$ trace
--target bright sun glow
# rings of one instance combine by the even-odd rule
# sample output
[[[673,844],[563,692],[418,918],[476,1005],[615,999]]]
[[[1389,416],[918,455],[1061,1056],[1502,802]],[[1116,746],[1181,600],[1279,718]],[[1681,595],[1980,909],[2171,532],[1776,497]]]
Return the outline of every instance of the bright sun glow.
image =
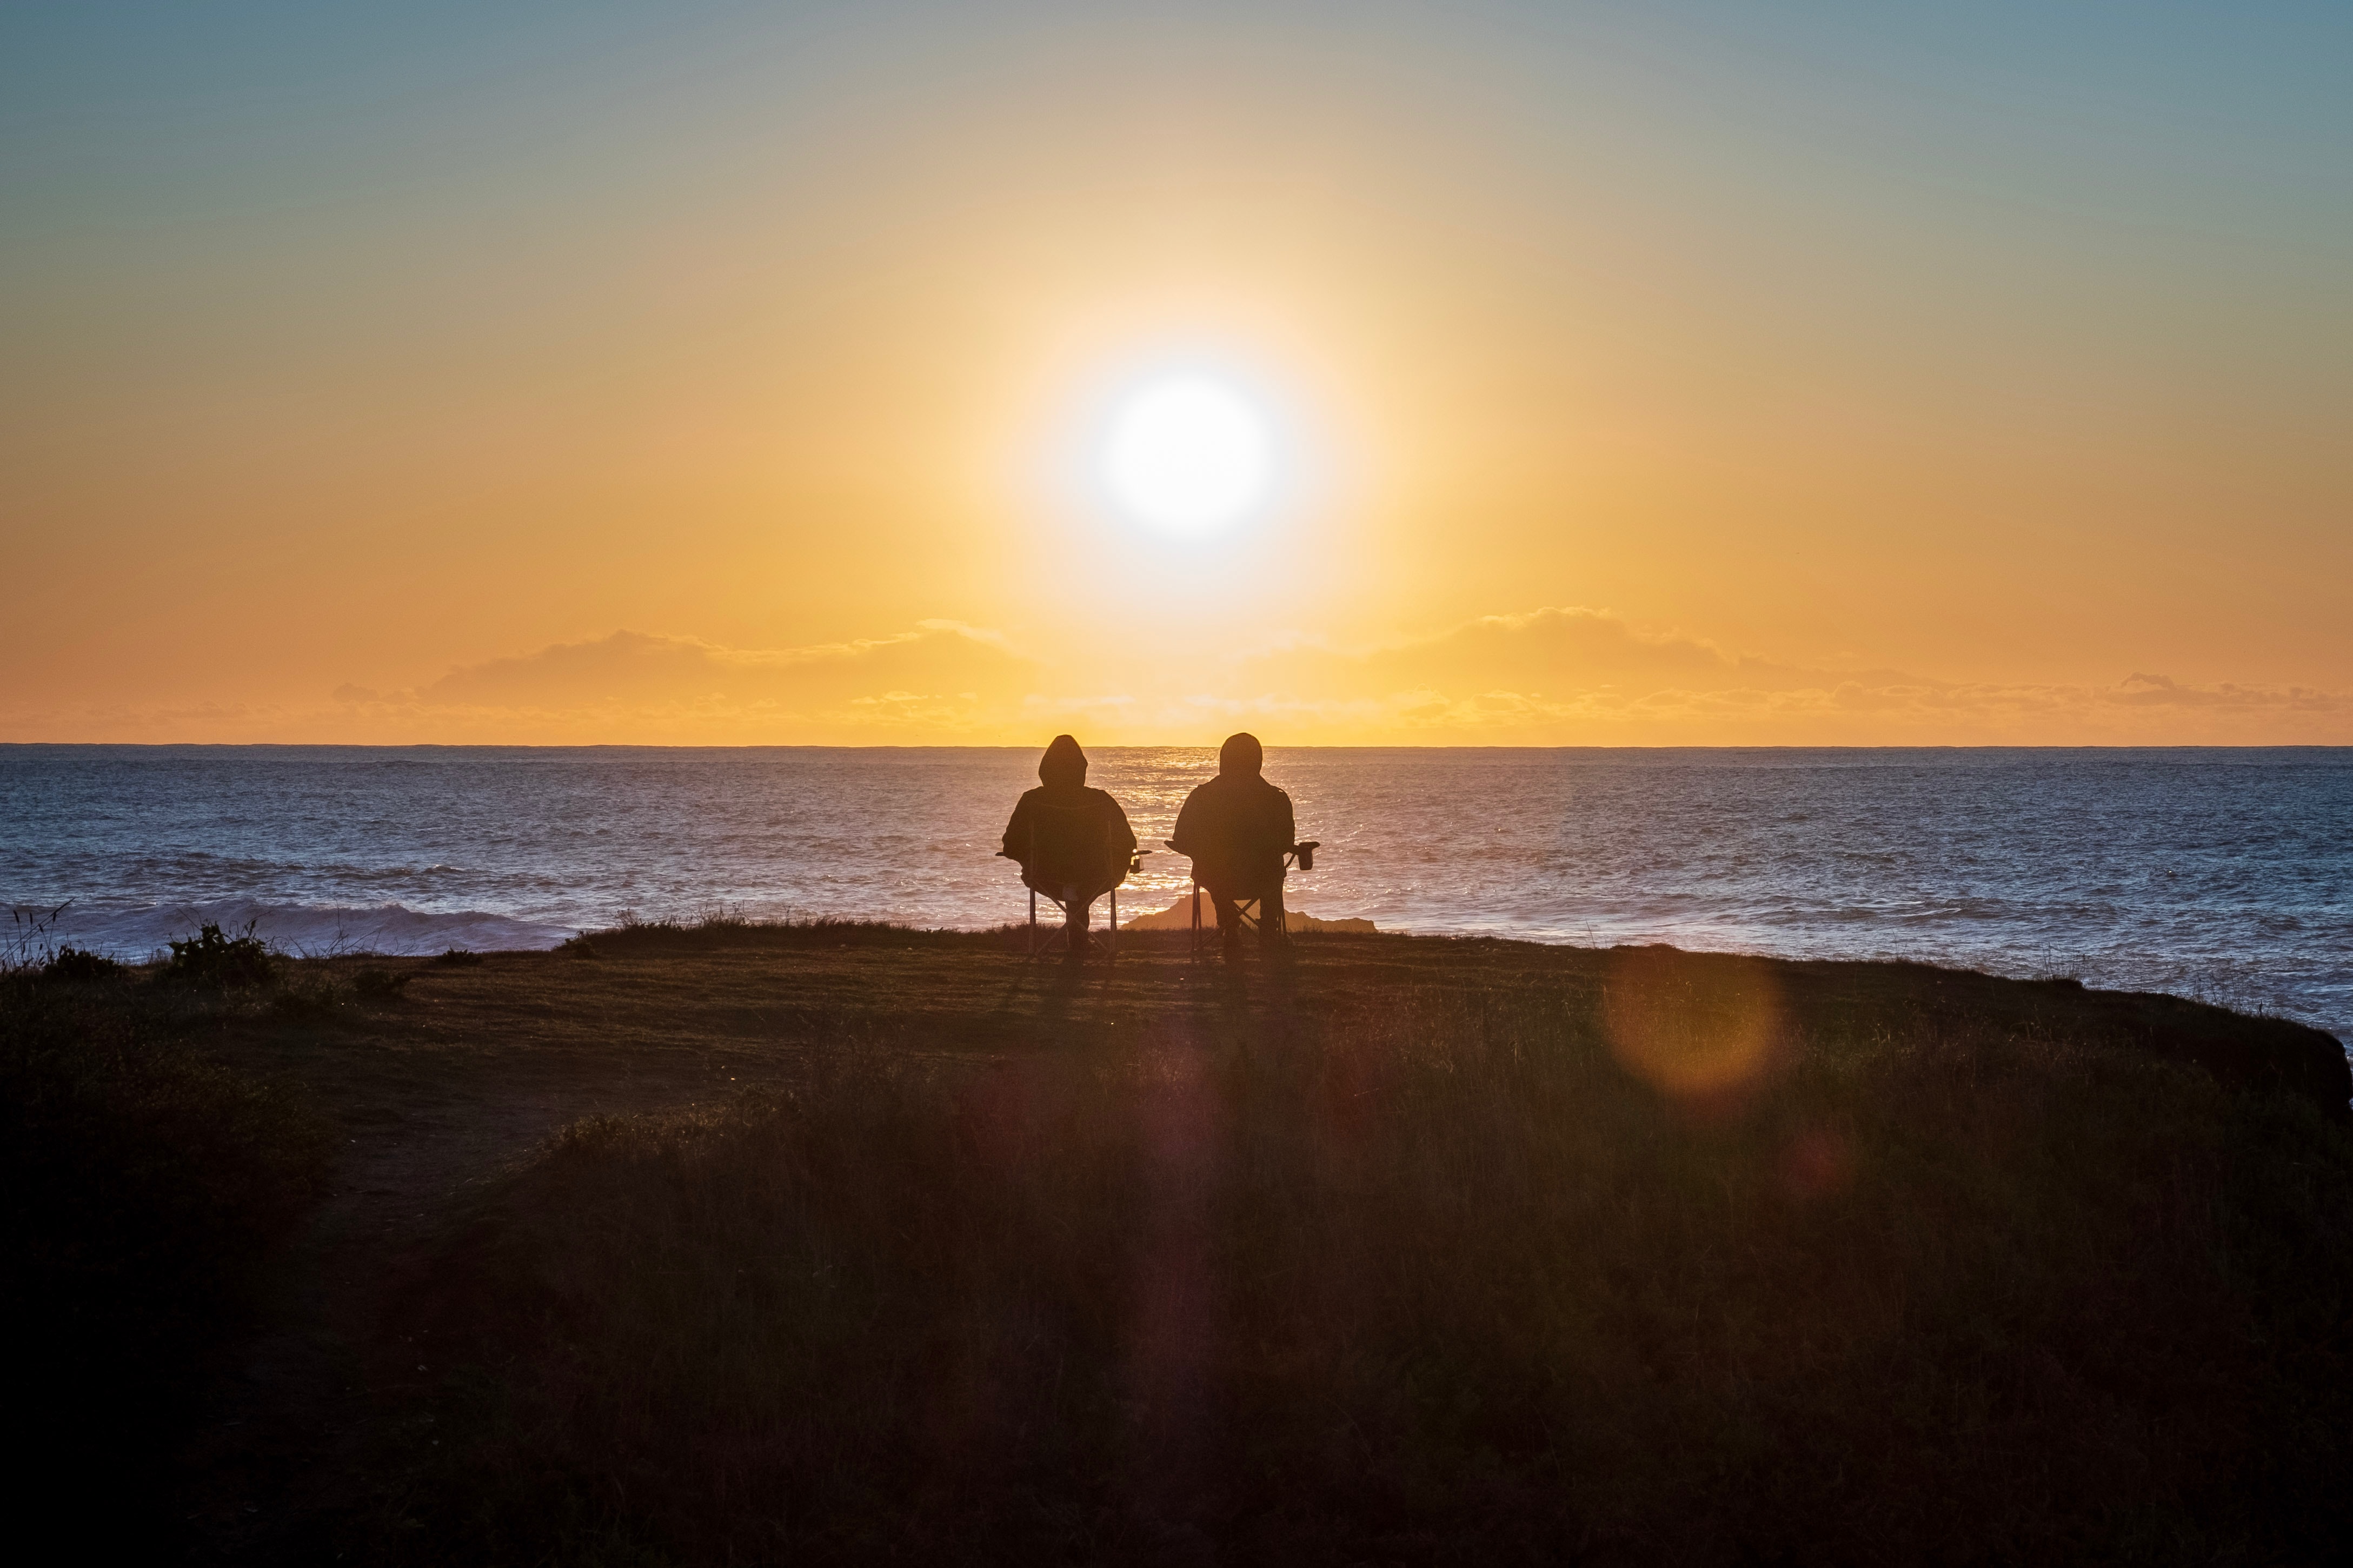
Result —
[[[1122,509],[1145,522],[1176,531],[1200,531],[1232,522],[1261,504],[1270,490],[1274,457],[1271,435],[1264,414],[1231,387],[1207,376],[1187,374],[1155,380],[1131,394],[1113,416],[1100,458],[1100,473],[1113,499]]]

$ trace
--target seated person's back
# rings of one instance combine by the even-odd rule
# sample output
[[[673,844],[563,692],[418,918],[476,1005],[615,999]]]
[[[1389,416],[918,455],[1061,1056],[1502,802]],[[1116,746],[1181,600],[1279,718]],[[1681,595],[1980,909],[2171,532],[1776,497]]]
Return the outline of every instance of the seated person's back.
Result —
[[[1020,796],[1004,834],[1002,853],[1020,863],[1025,884],[1063,900],[1092,900],[1123,881],[1137,842],[1120,805],[1107,792],[1085,786],[1088,761],[1073,738],[1067,734],[1055,737],[1038,766],[1041,784]]]
[[[1263,749],[1252,735],[1240,733],[1229,738],[1220,750],[1219,775],[1197,787],[1187,797],[1169,840],[1171,847],[1192,860],[1197,879],[1219,898],[1249,900],[1280,892],[1284,876],[1284,858],[1293,846],[1295,828],[1293,803],[1287,794],[1262,778]]]

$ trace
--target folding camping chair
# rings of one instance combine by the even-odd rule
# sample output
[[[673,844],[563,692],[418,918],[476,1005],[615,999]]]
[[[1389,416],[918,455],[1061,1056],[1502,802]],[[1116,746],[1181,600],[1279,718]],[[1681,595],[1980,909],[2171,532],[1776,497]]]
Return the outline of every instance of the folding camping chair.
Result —
[[[1197,963],[1199,958],[1203,937],[1201,905],[1203,889],[1197,873],[1191,879],[1189,958]],[[1287,871],[1294,865],[1302,871],[1313,870],[1314,851],[1320,847],[1320,841],[1302,841],[1293,845],[1285,854],[1284,865]],[[1260,929],[1261,898],[1234,900],[1240,929],[1256,931]],[[1164,840],[1164,844],[1173,851],[1176,847],[1173,841]],[[1239,941],[1240,930],[1234,934]]]
[[[1031,810],[1029,853],[1026,859],[999,851],[1000,857],[1019,859],[1028,873],[1049,885],[1044,896],[1063,914],[1065,933],[1071,916],[1103,893],[1087,891],[1082,900],[1071,891],[1098,887],[1107,869],[1113,872],[1109,896],[1109,925],[1105,932],[1088,932],[1090,950],[1115,957],[1118,933],[1117,887],[1126,877],[1140,872],[1144,851],[1129,852],[1122,868],[1103,820],[1083,807],[1034,805]],[[1040,889],[1029,886],[1028,939],[1025,960],[1044,952],[1068,952],[1067,935],[1041,934],[1037,915]]]

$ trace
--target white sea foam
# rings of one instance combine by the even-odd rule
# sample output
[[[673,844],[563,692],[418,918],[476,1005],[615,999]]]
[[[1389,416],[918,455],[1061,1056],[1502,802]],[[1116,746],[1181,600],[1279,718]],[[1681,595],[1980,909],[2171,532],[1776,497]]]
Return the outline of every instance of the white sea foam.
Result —
[[[390,902],[364,908],[277,903],[251,899],[230,899],[111,910],[69,910],[58,922],[57,940],[127,960],[142,960],[165,951],[169,942],[211,923],[234,935],[250,931],[281,952],[303,957],[346,953],[426,954],[459,948],[480,952],[551,948],[573,934],[576,928],[519,920],[479,910],[432,913]]]

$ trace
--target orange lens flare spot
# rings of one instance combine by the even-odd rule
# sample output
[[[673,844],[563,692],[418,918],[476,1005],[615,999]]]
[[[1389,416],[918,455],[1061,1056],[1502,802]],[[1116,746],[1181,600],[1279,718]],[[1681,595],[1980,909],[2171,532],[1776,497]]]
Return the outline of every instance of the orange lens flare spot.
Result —
[[[1772,1064],[1782,1033],[1783,1013],[1778,986],[1762,964],[1732,958],[1688,954],[1664,947],[1635,950],[1620,954],[1609,972],[1603,1013],[1610,1049],[1623,1067],[1663,1092],[1680,1098],[1707,1099],[1736,1093],[1754,1085]]]

